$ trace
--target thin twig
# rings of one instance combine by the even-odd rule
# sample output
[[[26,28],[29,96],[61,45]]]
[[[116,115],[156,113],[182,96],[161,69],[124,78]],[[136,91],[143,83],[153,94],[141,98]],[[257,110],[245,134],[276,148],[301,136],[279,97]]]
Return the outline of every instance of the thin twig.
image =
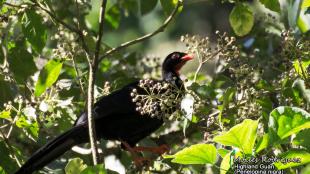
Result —
[[[172,20],[177,13],[178,10],[181,5],[182,7],[183,2],[182,0],[178,0],[178,2],[176,6],[170,15],[169,15],[161,26],[153,32],[145,35],[141,37],[135,39],[124,43],[117,47],[111,49],[107,51],[100,57],[99,62],[104,58],[122,49],[130,46],[148,39],[152,37],[161,32],[163,32],[168,25]]]
[[[89,69],[88,90],[87,109],[88,125],[89,135],[92,152],[93,161],[94,165],[95,165],[101,162],[99,152],[98,154],[98,149],[96,141],[96,135],[94,117],[93,113],[94,95],[94,88],[96,72],[98,68],[100,48],[103,31],[104,23],[104,19],[107,0],[102,0],[100,11],[99,26],[99,31],[96,40],[96,45],[95,54],[93,60],[88,62],[89,64]]]
[[[81,78],[81,76],[78,70],[75,58],[75,56],[72,56],[72,59],[73,65],[77,78],[81,91],[83,94],[84,96],[85,94],[85,92]]]
[[[4,2],[3,5],[4,5],[15,8],[22,8],[22,6],[17,4],[13,4],[6,2]]]

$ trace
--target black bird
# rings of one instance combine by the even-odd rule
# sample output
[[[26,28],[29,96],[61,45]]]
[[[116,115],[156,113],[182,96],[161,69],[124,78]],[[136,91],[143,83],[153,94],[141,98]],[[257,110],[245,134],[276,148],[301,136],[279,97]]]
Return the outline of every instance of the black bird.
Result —
[[[143,94],[147,93],[139,86],[139,81],[136,81],[108,95],[103,97],[94,105],[96,134],[98,139],[102,138],[110,140],[120,140],[124,149],[124,147],[131,152],[147,150],[160,153],[163,150],[164,146],[158,148],[142,147],[134,147],[138,142],[159,128],[163,123],[163,119],[151,117],[148,113],[143,115],[136,110],[136,104],[133,100],[131,93],[135,88],[138,94]],[[89,142],[87,116],[84,112],[76,121],[74,127],[60,135],[46,144],[34,153],[16,173],[17,174],[29,174],[42,168],[49,163],[54,160],[74,146],[80,144]],[[179,71],[186,62],[192,59],[192,57],[186,53],[174,52],[167,56],[162,65],[162,80],[156,82],[166,82],[182,89],[183,84],[179,76]],[[176,110],[175,106],[172,110]]]

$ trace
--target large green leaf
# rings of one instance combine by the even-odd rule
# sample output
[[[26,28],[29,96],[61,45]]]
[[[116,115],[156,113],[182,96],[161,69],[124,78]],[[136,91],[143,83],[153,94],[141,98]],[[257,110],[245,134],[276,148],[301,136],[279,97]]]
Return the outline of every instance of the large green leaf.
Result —
[[[141,14],[144,15],[150,12],[156,7],[158,0],[140,0],[140,2]]]
[[[257,130],[258,122],[259,121],[255,121],[248,119],[246,119],[241,123],[233,127],[227,132],[226,132],[221,135],[214,137],[214,141],[224,145],[231,146],[233,146],[239,148],[246,154],[252,154],[252,151],[255,143]]]
[[[83,163],[83,160],[79,158],[73,158],[75,159],[71,159],[67,164],[65,168],[65,173],[68,174],[80,174],[83,170],[87,168],[87,165]]]
[[[292,149],[287,151],[282,154],[279,155],[279,159],[289,160],[291,161],[286,163],[278,162],[274,163],[274,164],[279,170],[293,167],[300,166],[305,164],[310,163],[310,153],[306,152],[308,151],[297,149]]]
[[[254,24],[254,17],[252,9],[247,5],[242,3],[238,3],[233,9],[229,17],[230,24],[232,27],[237,36],[243,36],[249,33],[251,30]]]
[[[20,83],[24,84],[27,78],[35,73],[37,69],[34,62],[32,54],[30,54],[23,46],[25,45],[21,45],[11,49],[9,52],[9,58],[8,60],[10,64],[10,70],[12,71],[17,82]]]
[[[25,12],[22,19],[22,30],[24,34],[25,38],[26,36],[28,43],[29,41],[36,52],[41,53],[42,50],[45,46],[47,38],[47,34],[46,27],[47,26],[43,25],[43,20],[42,16],[36,13],[34,9],[29,9],[25,11]]]
[[[271,10],[276,12],[280,12],[280,5],[279,0],[260,0],[261,3],[264,4],[265,7]]]
[[[269,122],[268,125],[268,129],[270,137],[272,141],[273,142],[278,140],[278,138],[283,139],[293,134],[295,134],[304,129],[310,128],[310,114],[304,110],[300,108],[294,107],[282,106],[273,110],[270,114]]]
[[[171,156],[168,157],[170,158],[174,158],[172,161],[172,162],[182,164],[215,164],[216,160],[216,149],[214,145],[210,144],[196,144],[182,150]]]
[[[51,59],[44,67],[40,72],[38,80],[35,87],[35,96],[39,96],[48,88],[54,84],[58,78],[59,75],[62,67],[63,63],[61,60],[57,59]]]

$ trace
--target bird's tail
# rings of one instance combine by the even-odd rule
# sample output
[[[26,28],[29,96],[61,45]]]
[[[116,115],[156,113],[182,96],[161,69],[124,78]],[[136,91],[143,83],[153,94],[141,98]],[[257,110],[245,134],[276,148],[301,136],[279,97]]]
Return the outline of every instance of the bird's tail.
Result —
[[[15,174],[30,174],[33,172],[42,168],[49,163],[64,153],[75,145],[82,143],[87,136],[87,131],[85,131],[85,127],[81,126],[76,126],[52,140],[46,144],[34,153],[25,163]]]

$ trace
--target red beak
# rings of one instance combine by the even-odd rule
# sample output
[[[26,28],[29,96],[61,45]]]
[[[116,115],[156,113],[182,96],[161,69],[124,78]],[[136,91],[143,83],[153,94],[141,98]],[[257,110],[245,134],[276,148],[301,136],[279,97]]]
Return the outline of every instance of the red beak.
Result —
[[[193,59],[193,56],[192,56],[188,54],[184,55],[186,56],[181,57],[181,60],[188,61]]]

